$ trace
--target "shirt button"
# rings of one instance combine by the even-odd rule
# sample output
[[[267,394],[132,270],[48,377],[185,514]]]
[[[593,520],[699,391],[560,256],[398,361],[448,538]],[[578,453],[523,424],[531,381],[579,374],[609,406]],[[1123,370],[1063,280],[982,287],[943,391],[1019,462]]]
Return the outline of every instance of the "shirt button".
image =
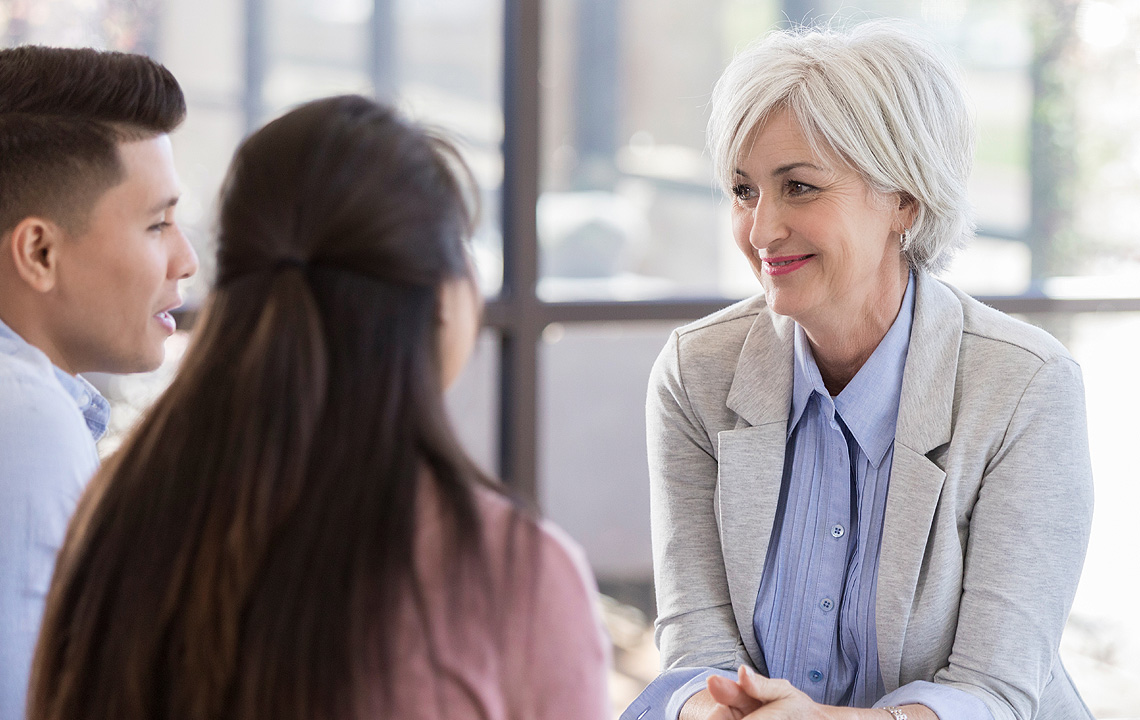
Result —
[[[844,527],[840,524],[835,524],[831,529],[831,533],[834,538],[841,538],[845,533]]]
[[[814,683],[820,682],[823,678],[823,673],[817,670],[812,670],[809,674],[810,680]]]
[[[839,430],[839,426],[837,422],[833,419],[829,422],[830,426],[833,430]]]
[[[820,606],[826,613],[832,610],[834,606],[833,600],[829,598],[825,598],[820,602]]]

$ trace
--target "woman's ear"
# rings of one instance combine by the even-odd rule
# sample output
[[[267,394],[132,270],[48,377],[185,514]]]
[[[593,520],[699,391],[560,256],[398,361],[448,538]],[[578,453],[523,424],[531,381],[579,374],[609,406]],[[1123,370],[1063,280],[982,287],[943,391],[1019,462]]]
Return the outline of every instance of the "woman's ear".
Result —
[[[908,193],[904,192],[897,193],[898,201],[898,220],[901,224],[901,229],[904,230],[912,227],[917,217],[918,209],[918,203],[916,199]]]
[[[58,266],[58,257],[64,237],[62,228],[49,220],[34,216],[30,216],[20,221],[12,230],[8,239],[7,252],[19,277],[35,290],[42,293],[50,292],[56,285]]]

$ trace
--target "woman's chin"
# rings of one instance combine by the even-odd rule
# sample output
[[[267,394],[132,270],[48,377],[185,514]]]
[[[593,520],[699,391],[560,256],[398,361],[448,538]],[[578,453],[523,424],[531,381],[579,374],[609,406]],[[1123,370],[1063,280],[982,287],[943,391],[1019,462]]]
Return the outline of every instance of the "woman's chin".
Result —
[[[768,307],[778,315],[790,317],[794,320],[803,310],[804,304],[799,293],[778,286],[774,286],[770,283],[765,283],[765,296]]]

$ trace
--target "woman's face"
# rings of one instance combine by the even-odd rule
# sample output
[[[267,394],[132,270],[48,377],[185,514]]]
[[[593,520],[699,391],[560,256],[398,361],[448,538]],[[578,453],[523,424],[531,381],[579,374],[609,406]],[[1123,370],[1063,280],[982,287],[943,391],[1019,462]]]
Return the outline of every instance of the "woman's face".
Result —
[[[441,378],[444,389],[449,388],[459,376],[471,354],[479,331],[483,303],[481,293],[471,276],[455,278],[444,283],[439,289],[439,338]]]
[[[814,326],[837,327],[836,323],[856,322],[868,312],[886,311],[893,318],[906,283],[907,267],[901,252],[900,235],[911,218],[910,202],[902,209],[898,197],[881,195],[869,189],[857,173],[839,161],[814,153],[802,130],[789,113],[779,112],[757,131],[749,153],[739,161],[733,187],[732,220],[735,242],[747,258],[765,290],[768,304],[776,313],[791,317],[810,331]]]

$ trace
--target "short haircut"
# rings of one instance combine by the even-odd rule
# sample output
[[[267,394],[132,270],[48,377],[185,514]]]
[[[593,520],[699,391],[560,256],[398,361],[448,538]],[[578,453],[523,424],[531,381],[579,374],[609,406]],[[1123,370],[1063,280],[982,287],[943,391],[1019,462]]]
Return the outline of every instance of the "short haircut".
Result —
[[[748,153],[760,127],[775,113],[788,110],[816,150],[837,158],[855,170],[872,190],[887,194],[895,193],[917,200],[917,213],[902,249],[911,267],[933,272],[944,268],[953,254],[972,236],[974,227],[966,187],[973,160],[974,136],[973,124],[956,67],[917,34],[917,29],[897,21],[875,20],[847,30],[798,28],[772,32],[739,54],[723,73],[713,92],[708,138],[717,180],[730,190],[739,160]]]
[[[166,68],[146,56],[90,49],[23,46],[0,51],[0,234],[6,233],[27,216],[42,215],[76,230],[84,222],[92,205],[105,191],[122,180],[123,171],[116,146],[119,142],[139,140],[173,131],[186,115],[185,99],[177,81]]]

